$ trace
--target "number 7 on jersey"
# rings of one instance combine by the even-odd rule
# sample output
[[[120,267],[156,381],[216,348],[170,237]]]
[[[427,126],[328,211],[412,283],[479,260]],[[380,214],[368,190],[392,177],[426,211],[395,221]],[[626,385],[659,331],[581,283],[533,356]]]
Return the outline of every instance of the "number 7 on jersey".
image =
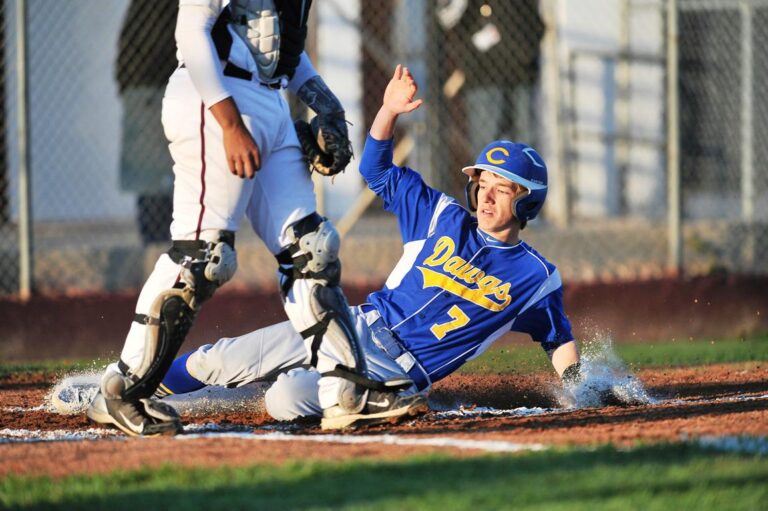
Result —
[[[437,323],[431,326],[430,330],[437,339],[440,340],[448,333],[464,326],[470,321],[470,319],[458,305],[454,305],[448,310],[448,314],[452,319],[445,323]]]

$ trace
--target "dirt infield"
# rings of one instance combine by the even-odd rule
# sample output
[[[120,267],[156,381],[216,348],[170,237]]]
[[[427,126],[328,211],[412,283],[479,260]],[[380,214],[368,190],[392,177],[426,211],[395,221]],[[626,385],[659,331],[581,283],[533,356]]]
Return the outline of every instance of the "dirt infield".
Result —
[[[284,425],[275,422],[262,412],[221,412],[203,417],[185,417],[185,434],[174,438],[132,439],[93,427],[84,416],[62,416],[45,410],[44,399],[54,381],[41,374],[11,375],[0,380],[0,474],[44,474],[56,477],[74,474],[91,474],[122,468],[134,468],[171,463],[188,466],[243,465],[263,462],[280,463],[291,460],[337,460],[362,457],[390,459],[417,452],[451,452],[462,456],[491,451],[510,451],[540,446],[611,443],[627,446],[639,441],[671,441],[710,436],[743,435],[768,436],[768,363],[721,364],[695,368],[643,370],[637,375],[657,402],[651,405],[560,410],[546,390],[553,384],[548,374],[497,376],[454,375],[436,385],[429,399],[434,412],[400,425],[375,427],[342,435],[327,435],[314,423]],[[40,441],[47,432],[56,441]],[[81,439],[91,434],[96,440]]]

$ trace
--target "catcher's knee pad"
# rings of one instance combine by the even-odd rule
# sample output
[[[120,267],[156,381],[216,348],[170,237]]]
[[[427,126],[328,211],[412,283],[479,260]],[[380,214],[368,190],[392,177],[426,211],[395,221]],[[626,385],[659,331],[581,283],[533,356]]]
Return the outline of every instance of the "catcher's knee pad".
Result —
[[[290,228],[290,232],[292,240],[291,245],[277,256],[283,276],[281,288],[284,298],[295,279],[309,278],[325,281],[326,284],[333,286],[338,285],[340,280],[340,264],[338,258],[340,243],[339,234],[330,222],[316,213],[312,214],[300,220]]]
[[[208,242],[201,240],[174,240],[172,247],[168,252],[169,257],[176,263],[182,266],[181,279],[178,286],[191,291],[192,301],[189,305],[197,310],[197,306],[212,296],[216,289],[231,279],[237,269],[237,258],[235,248],[235,233],[230,231],[220,231],[216,242]]]
[[[328,220],[314,213],[295,224],[292,229],[293,243],[278,255],[281,277],[281,289],[286,311],[292,323],[308,344],[312,364],[324,376],[336,376],[342,378],[339,388],[338,402],[347,410],[358,411],[364,406],[367,388],[381,388],[382,383],[368,378],[365,363],[365,355],[361,347],[347,302],[339,286],[341,270],[338,254],[340,242],[338,234]],[[321,344],[324,351],[333,353],[333,357],[320,356]]]
[[[172,260],[183,267],[180,281],[174,288],[161,292],[154,300],[147,315],[137,315],[136,321],[146,324],[145,346],[141,364],[137,369],[127,373],[129,383],[122,392],[122,397],[127,400],[146,398],[152,395],[168,370],[189,331],[202,303],[211,297],[217,288],[230,279],[236,270],[237,265],[234,247],[234,232],[222,231],[217,242],[175,240],[169,254]]]

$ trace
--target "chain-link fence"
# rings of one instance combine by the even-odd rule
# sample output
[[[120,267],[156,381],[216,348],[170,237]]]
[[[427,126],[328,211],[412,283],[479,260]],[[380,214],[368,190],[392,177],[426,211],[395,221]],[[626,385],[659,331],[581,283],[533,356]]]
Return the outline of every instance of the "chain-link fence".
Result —
[[[315,0],[308,49],[322,75],[340,97],[355,124],[351,132],[358,153],[395,63],[404,62],[419,80],[426,105],[399,121],[397,158],[421,172],[429,184],[461,198],[465,179],[458,169],[472,162],[483,145],[497,138],[509,138],[536,146],[548,162],[550,177],[549,199],[542,215],[521,234],[574,280],[650,278],[670,271],[667,109],[668,5],[677,5],[680,142],[684,270],[695,275],[716,270],[768,273],[768,93],[768,0]],[[14,295],[23,285],[23,218],[31,215],[31,286],[38,292],[114,291],[139,287],[158,254],[167,248],[172,188],[171,164],[160,122],[160,105],[165,82],[176,64],[173,35],[177,0],[29,0],[25,1],[0,1],[0,94],[5,99],[0,104],[0,293]],[[401,253],[395,221],[362,191],[354,162],[337,183],[318,182],[320,205],[346,230],[343,254],[345,279],[363,282],[382,281]],[[245,227],[239,237],[240,268],[237,278],[242,286],[274,286],[274,261]],[[31,207],[26,206],[22,187],[24,162],[29,168]],[[20,117],[26,111],[28,140],[20,136]],[[20,5],[26,5],[26,24],[17,25]],[[26,49],[26,61],[18,63],[19,49]],[[26,82],[27,101],[19,92]]]
[[[768,140],[768,1],[692,1],[680,3],[680,62],[683,201],[691,270],[702,271],[712,267],[765,272],[768,251]]]

